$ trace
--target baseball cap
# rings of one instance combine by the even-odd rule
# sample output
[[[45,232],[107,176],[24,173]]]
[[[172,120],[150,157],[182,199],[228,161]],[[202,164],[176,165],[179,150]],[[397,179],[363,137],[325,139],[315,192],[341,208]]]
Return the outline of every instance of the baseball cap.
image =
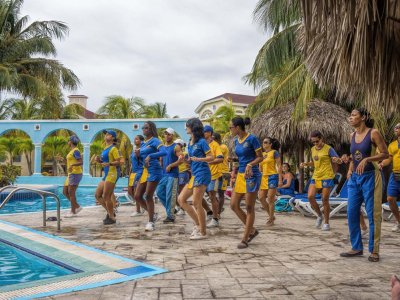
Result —
[[[210,125],[206,125],[205,127],[204,125],[204,132],[209,132],[213,133],[213,129]]]
[[[173,135],[175,132],[172,128],[168,128],[164,131],[167,132],[169,134]]]
[[[174,143],[179,144],[183,146],[185,143],[182,139],[176,139],[174,142]]]
[[[105,134],[110,134],[115,140],[117,137],[117,133],[113,130],[103,130],[104,135]]]
[[[71,135],[73,136],[70,136],[69,141],[71,142],[75,145],[76,145],[80,142],[79,138],[75,135]]]

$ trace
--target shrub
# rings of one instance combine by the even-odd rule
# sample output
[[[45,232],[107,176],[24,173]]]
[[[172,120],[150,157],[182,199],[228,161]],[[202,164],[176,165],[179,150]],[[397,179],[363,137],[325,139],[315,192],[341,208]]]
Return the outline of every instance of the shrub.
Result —
[[[0,187],[3,187],[12,184],[16,181],[17,177],[21,175],[21,167],[8,164],[4,164],[6,165],[0,165]]]

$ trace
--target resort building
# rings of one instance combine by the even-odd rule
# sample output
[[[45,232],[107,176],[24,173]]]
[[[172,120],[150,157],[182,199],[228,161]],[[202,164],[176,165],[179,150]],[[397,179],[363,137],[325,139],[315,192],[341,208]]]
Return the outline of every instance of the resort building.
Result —
[[[93,112],[87,109],[87,103],[88,97],[84,95],[70,95],[68,96],[69,102],[69,104],[78,104],[84,108],[83,114],[80,117],[80,119],[96,119],[97,117],[96,113]]]
[[[218,109],[219,107],[229,105],[231,103],[237,115],[244,115],[246,110],[249,105],[255,102],[256,97],[254,96],[245,95],[229,93],[226,93],[215,97],[201,102],[195,110],[196,113],[202,121],[209,119]]]

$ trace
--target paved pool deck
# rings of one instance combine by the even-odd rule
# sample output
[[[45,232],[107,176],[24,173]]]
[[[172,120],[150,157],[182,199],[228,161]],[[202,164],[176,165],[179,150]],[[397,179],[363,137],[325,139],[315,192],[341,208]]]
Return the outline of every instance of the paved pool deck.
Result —
[[[94,289],[50,297],[53,299],[262,299],[390,299],[390,276],[400,270],[400,234],[391,232],[392,222],[382,222],[381,262],[377,263],[367,262],[367,256],[349,259],[340,258],[339,253],[350,248],[349,243],[346,218],[338,218],[331,220],[331,232],[323,232],[313,227],[315,219],[303,217],[296,213],[277,214],[276,226],[269,228],[265,226],[265,213],[257,203],[256,226],[261,232],[247,249],[240,250],[236,247],[240,239],[243,228],[227,204],[221,222],[221,228],[209,230],[210,239],[199,241],[189,241],[192,225],[188,216],[178,217],[175,225],[165,225],[158,221],[155,232],[145,232],[146,217],[131,218],[133,206],[123,206],[119,208],[117,225],[105,226],[101,223],[105,213],[100,207],[84,209],[78,218],[62,219],[62,230],[57,233],[55,222],[48,222],[48,228],[43,228],[41,224],[41,214],[32,214],[8,216],[0,216],[0,219],[42,231],[135,260],[167,269],[170,272],[152,277]],[[164,212],[159,203],[156,210]],[[56,215],[52,211],[48,216]]]

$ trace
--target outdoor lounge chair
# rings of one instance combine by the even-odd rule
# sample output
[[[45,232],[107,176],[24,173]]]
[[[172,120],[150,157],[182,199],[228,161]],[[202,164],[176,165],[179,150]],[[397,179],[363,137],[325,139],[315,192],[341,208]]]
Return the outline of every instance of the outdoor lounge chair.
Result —
[[[390,221],[393,216],[393,215],[390,208],[388,203],[384,203],[383,205],[382,203],[382,211],[383,219],[387,221]],[[399,211],[400,209],[400,201],[397,201],[397,205],[399,206]]]

